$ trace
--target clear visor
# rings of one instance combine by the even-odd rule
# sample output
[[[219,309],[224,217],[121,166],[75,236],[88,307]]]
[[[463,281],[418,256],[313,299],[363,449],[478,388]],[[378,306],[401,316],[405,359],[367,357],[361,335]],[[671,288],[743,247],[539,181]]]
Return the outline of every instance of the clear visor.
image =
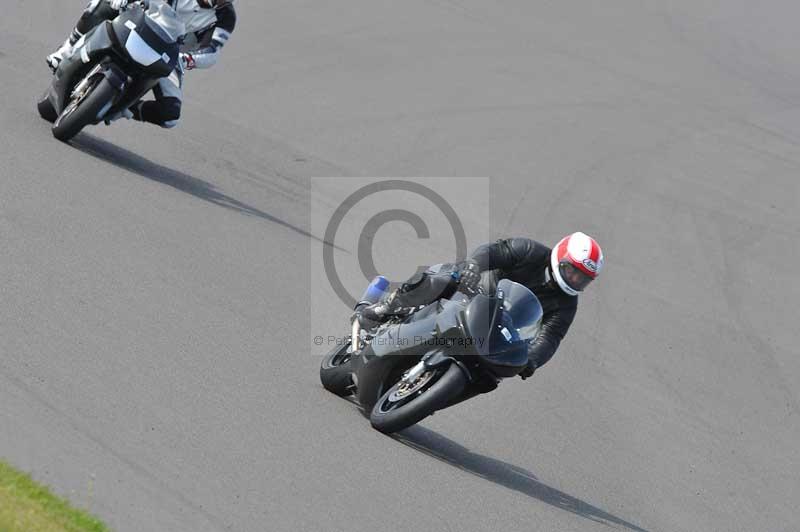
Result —
[[[559,273],[566,284],[575,291],[583,291],[588,284],[594,279],[582,271],[569,262],[561,262],[559,265]]]

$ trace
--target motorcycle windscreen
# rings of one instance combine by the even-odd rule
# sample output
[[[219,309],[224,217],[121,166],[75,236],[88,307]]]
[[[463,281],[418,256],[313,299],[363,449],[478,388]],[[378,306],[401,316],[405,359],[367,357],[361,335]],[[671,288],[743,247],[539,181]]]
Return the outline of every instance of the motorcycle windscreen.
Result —
[[[146,24],[167,43],[174,43],[184,36],[186,32],[185,24],[178,18],[177,14],[173,8],[163,0],[150,0],[148,9],[146,15]]]
[[[513,336],[526,343],[533,341],[538,335],[541,329],[543,313],[542,305],[532,291],[523,285],[503,278],[497,285],[497,294],[502,297],[502,307],[510,322],[510,326],[514,329]]]
[[[527,353],[529,344],[539,333],[543,311],[541,305],[535,295],[523,285],[504,279],[498,283],[495,297],[477,296],[472,300],[465,314],[467,326],[478,353],[495,367],[494,371],[501,376],[511,376],[527,364],[528,358]],[[500,371],[502,367],[509,371]]]

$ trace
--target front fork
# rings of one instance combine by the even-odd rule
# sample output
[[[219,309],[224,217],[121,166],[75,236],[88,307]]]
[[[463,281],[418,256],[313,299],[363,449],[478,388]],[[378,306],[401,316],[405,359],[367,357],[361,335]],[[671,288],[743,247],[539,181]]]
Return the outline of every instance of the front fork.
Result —
[[[357,318],[353,320],[351,331],[351,348],[353,352],[359,351],[361,347],[360,344],[360,324]]]
[[[423,374],[428,371],[450,364],[454,364],[458,366],[465,375],[470,383],[474,380],[471,371],[460,361],[446,354],[442,351],[433,351],[423,356],[422,359],[403,374],[402,381],[413,382]]]
[[[70,95],[70,100],[74,100],[83,96],[88,88],[92,79],[102,70],[103,64],[101,63],[92,68],[84,77],[73,89]]]

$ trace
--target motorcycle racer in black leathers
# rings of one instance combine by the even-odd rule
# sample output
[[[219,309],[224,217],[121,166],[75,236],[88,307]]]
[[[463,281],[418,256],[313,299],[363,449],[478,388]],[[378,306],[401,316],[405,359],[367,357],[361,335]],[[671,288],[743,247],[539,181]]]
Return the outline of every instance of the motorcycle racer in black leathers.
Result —
[[[536,339],[530,344],[528,352],[529,360],[528,365],[519,375],[524,379],[532,376],[535,370],[551,359],[569,329],[577,311],[578,295],[600,273],[604,261],[602,252],[596,241],[583,233],[578,232],[565,237],[552,249],[543,244],[529,238],[510,238],[479,246],[467,260],[457,266],[461,288],[471,292],[480,287],[484,293],[493,293],[499,279],[508,279],[526,286],[538,297],[543,309],[542,329]],[[392,308],[409,308],[429,303],[438,298],[439,294],[425,293],[426,277],[430,272],[415,275],[387,298]],[[357,304],[355,318],[368,326],[382,320],[391,310],[384,301],[373,305]]]
[[[138,121],[148,122],[167,128],[176,126],[180,117],[183,93],[183,72],[197,68],[209,68],[215,64],[222,48],[228,41],[236,26],[236,14],[232,0],[167,0],[187,29],[181,45],[180,66],[168,77],[161,80],[153,90],[155,100],[139,102],[119,115],[106,119],[107,124],[118,118],[131,118]],[[79,40],[89,31],[102,22],[114,19],[132,0],[91,0],[84,11],[70,35],[61,47],[47,57],[48,64],[54,72],[62,60],[71,55]]]

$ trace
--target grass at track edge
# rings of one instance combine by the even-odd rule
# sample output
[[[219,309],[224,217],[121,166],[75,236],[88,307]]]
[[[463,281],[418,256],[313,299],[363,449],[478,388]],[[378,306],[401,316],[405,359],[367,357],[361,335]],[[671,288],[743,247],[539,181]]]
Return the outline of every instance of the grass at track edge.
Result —
[[[11,467],[7,462],[0,460],[0,532],[109,532],[109,528],[98,519],[85,511],[72,507],[68,501],[55,495],[47,488],[33,481],[30,476]]]

